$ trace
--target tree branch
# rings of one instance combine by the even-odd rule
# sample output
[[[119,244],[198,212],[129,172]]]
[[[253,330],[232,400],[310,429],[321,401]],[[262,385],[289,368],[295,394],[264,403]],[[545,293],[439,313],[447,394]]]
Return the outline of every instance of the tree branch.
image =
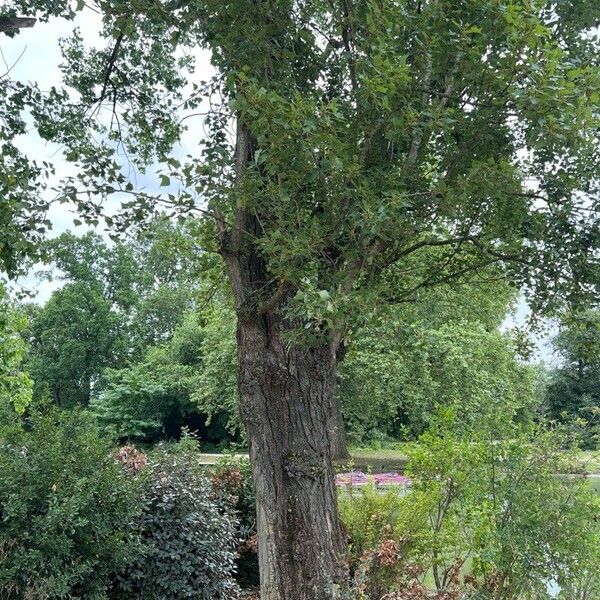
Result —
[[[36,18],[28,17],[22,17],[0,16],[0,32],[7,33],[9,34],[14,33],[23,28],[29,28],[33,27],[37,20]]]

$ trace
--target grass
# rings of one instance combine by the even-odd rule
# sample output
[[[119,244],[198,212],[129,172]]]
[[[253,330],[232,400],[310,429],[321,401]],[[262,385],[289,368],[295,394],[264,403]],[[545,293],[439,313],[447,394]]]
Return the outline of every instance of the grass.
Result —
[[[350,449],[351,460],[347,461],[342,461],[337,465],[339,469],[345,470],[352,468],[373,472],[396,471],[402,471],[407,461],[406,444],[396,443],[389,447],[383,448],[355,447]],[[600,473],[600,451],[580,451],[579,456],[579,464],[577,468],[578,472]],[[213,454],[200,454],[199,459],[203,464],[214,464],[221,455],[217,453]],[[248,456],[243,453],[236,456]]]
[[[592,473],[600,473],[600,450],[593,451],[581,451],[579,457],[582,468],[587,472]]]
[[[350,453],[353,458],[364,459],[373,459],[377,460],[381,459],[388,460],[386,459],[397,460],[406,460],[407,456],[403,449],[403,444],[398,443],[391,448],[382,448],[378,449],[368,448],[351,448]]]
[[[392,446],[385,448],[350,448],[350,454],[351,458],[346,464],[341,466],[346,466],[349,462],[351,467],[359,470],[377,472],[394,471],[398,471],[402,472],[408,459],[406,453],[403,449],[404,444],[397,443]]]

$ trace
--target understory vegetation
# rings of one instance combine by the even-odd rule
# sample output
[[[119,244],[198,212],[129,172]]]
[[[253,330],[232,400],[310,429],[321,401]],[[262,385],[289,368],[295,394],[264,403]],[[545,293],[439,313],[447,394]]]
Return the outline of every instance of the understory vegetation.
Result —
[[[43,306],[24,301],[12,309],[12,319],[24,321],[21,343],[26,345],[23,370],[33,381],[34,401],[50,401],[61,408],[86,407],[104,433],[119,439],[147,443],[178,438],[183,426],[198,432],[204,449],[244,447],[244,430],[239,413],[236,367],[235,315],[218,264],[194,255],[194,225],[177,226],[162,218],[133,241],[111,245],[94,234],[60,236],[47,245],[48,266],[39,276],[62,284]],[[347,439],[351,445],[378,445],[413,440],[426,431],[439,408],[455,407],[466,427],[482,417],[482,408],[494,402],[518,407],[513,418],[525,422],[542,418],[570,425],[582,448],[598,448],[598,398],[600,394],[600,328],[596,312],[567,314],[554,346],[561,363],[553,370],[530,361],[531,343],[521,330],[504,327],[505,320],[517,301],[517,292],[501,281],[473,281],[424,291],[415,302],[382,308],[376,320],[366,323],[353,334],[340,367],[336,394],[341,401]],[[193,274],[205,269],[201,282]]]
[[[183,303],[179,289],[134,285],[136,274],[99,269],[106,281],[92,279],[82,255],[96,262],[104,243],[89,236],[65,236],[52,244],[60,249],[62,286],[45,305],[14,303],[5,295],[2,306],[4,369],[0,439],[0,593],[7,598],[181,598],[232,599],[259,584],[254,486],[248,460],[225,455],[214,467],[203,465],[198,453],[207,448],[243,449],[245,443],[237,410],[234,331],[228,305],[202,301],[208,290],[194,288]],[[384,326],[365,327],[348,350],[339,381],[348,438],[364,447],[383,448],[401,444],[411,487],[341,486],[338,491],[339,512],[351,547],[348,562],[352,600],[378,600],[382,598],[515,600],[556,597],[594,599],[599,595],[599,498],[583,476],[556,476],[579,471],[578,448],[595,448],[597,427],[593,418],[595,367],[588,326],[581,341],[581,328],[563,328],[556,345],[570,359],[552,373],[524,361],[527,344],[514,333],[499,329],[515,295],[506,287],[460,286],[426,294],[418,304],[390,309]],[[99,319],[114,325],[113,341],[103,360],[74,349],[85,343],[101,348],[80,333],[90,318]],[[144,240],[149,245],[181,243],[186,231],[162,221]],[[69,285],[96,291],[95,309],[68,301]],[[158,338],[147,315],[154,302],[162,307],[157,316],[173,324]],[[124,259],[136,246],[124,245],[109,254],[146,273],[143,263]],[[127,287],[109,292],[129,302],[122,308],[108,296],[108,281],[127,282]],[[66,269],[68,255],[79,255],[78,273]],[[75,361],[86,377],[71,378]],[[586,367],[575,360],[575,352],[585,353]]]

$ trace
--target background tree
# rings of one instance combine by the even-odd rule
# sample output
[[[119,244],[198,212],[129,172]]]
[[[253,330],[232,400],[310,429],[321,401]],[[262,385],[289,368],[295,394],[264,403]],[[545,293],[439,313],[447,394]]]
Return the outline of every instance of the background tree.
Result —
[[[548,416],[560,422],[574,422],[580,426],[582,435],[581,443],[588,448],[597,448],[600,441],[600,316],[597,311],[592,310],[573,315],[564,322],[562,330],[556,337],[554,343],[557,350],[562,358],[563,364],[551,372],[550,380],[545,397]]]
[[[338,596],[346,581],[344,536],[337,518],[330,445],[336,372],[342,342],[349,329],[380,302],[407,299],[419,289],[466,276],[495,263],[508,277],[527,287],[534,309],[552,309],[575,288],[578,301],[597,298],[593,267],[597,240],[597,126],[599,87],[595,25],[599,13],[580,0],[557,4],[534,0],[459,3],[447,1],[393,3],[306,1],[224,3],[210,0],[200,3],[99,3],[109,47],[87,50],[78,35],[65,48],[65,80],[78,94],[75,103],[60,89],[30,103],[40,134],[63,144],[79,172],[63,189],[90,222],[98,221],[98,199],[119,189],[134,196],[110,225],[123,228],[153,217],[160,199],[135,191],[120,167],[114,142],[122,142],[134,164],[144,166],[156,158],[168,164],[182,189],[163,199],[177,210],[206,214],[206,242],[222,255],[232,287],[236,309],[240,397],[257,491],[260,568],[263,598],[302,599]],[[183,126],[177,106],[193,113],[211,91],[215,101],[205,122],[210,135],[201,154],[183,164],[168,155]],[[217,76],[205,86],[194,78],[190,52],[199,46],[210,49]],[[47,4],[15,1],[8,8],[73,16],[65,2]],[[103,104],[119,114],[113,121],[89,120],[90,111]],[[227,135],[235,120],[235,144]]]
[[[514,343],[508,334],[498,331],[515,292],[501,282],[483,285],[471,284],[440,287],[422,292],[418,302],[390,307],[381,323],[364,327],[355,333],[340,371],[342,383],[339,390],[349,433],[355,441],[363,442],[379,438],[412,439],[424,432],[441,407],[453,408],[467,427],[480,418],[482,406],[519,402],[523,412],[518,417],[523,420],[536,414],[540,400],[534,368],[520,361]]]
[[[25,316],[14,308],[3,285],[0,284],[0,418],[10,420],[14,414],[23,413],[31,399],[33,382],[23,368],[22,362],[26,349],[21,334],[27,323]]]
[[[148,441],[179,436],[181,428],[185,426],[195,431],[204,445],[225,446],[231,442],[240,440],[240,425],[236,378],[235,349],[235,333],[231,319],[231,311],[215,308],[201,312],[188,312],[170,340],[162,345],[149,348],[142,359],[124,368],[104,371],[105,387],[92,401],[92,409],[101,423],[122,438],[135,438]]]
[[[28,332],[30,349],[27,367],[36,382],[36,398],[47,391],[60,406],[72,406],[78,403],[88,404],[93,386],[102,386],[102,373],[108,367],[117,368],[142,359],[150,347],[167,342],[188,311],[194,307],[199,291],[197,271],[199,258],[194,248],[192,225],[186,228],[176,226],[164,218],[156,221],[151,228],[128,240],[110,245],[97,234],[90,233],[80,236],[66,233],[46,243],[45,254],[51,266],[45,273],[46,278],[63,282],[63,287],[55,291],[43,307],[29,306],[30,326]]]
[[[119,327],[121,322],[97,287],[79,283],[70,283],[54,293],[48,303],[38,311],[30,327],[31,351],[27,367],[36,384],[37,397],[48,392],[58,407],[72,407],[78,404],[88,405],[94,383],[98,381],[103,369],[122,360],[122,348]]]

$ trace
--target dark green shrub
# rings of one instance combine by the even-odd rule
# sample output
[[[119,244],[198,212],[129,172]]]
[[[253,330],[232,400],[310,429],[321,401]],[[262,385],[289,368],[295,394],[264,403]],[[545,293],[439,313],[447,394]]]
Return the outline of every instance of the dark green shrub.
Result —
[[[236,519],[229,506],[214,494],[210,481],[204,472],[189,438],[185,439],[169,452],[163,445],[152,454],[144,471],[143,512],[131,526],[142,538],[143,554],[117,578],[114,598],[137,598],[147,600],[159,600],[193,598],[197,600],[231,600],[237,596],[237,586],[233,578],[235,569]]]
[[[33,410],[25,422],[15,419],[0,424],[0,597],[14,599],[78,598],[105,599],[112,571],[123,567],[135,552],[137,546],[126,526],[138,509],[134,479],[126,477],[112,455],[109,441],[102,438],[88,417],[80,411],[66,412],[51,409],[46,411]]]

